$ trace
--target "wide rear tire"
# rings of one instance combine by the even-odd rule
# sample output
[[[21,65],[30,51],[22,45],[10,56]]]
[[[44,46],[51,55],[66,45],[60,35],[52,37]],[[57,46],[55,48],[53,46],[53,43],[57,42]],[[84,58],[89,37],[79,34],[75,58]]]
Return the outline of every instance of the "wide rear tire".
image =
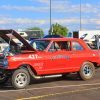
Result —
[[[94,63],[88,62],[86,62],[81,65],[83,66],[81,66],[79,71],[78,74],[79,77],[84,80],[88,80],[92,79],[95,73],[95,68],[93,64]]]

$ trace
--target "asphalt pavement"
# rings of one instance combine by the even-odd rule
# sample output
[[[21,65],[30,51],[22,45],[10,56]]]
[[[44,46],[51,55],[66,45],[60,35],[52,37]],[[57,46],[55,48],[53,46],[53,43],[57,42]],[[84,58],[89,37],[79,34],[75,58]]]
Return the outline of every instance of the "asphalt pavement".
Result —
[[[72,73],[63,79],[60,75],[55,77],[50,77],[52,78],[47,77],[43,79],[38,79],[38,80],[31,78],[31,82],[30,85],[27,86],[27,88],[19,90],[14,89],[10,83],[10,79],[5,85],[0,85],[0,100],[100,100],[100,69],[100,68],[96,69],[95,76],[94,75],[93,79],[86,81],[81,80],[77,75],[76,73]]]

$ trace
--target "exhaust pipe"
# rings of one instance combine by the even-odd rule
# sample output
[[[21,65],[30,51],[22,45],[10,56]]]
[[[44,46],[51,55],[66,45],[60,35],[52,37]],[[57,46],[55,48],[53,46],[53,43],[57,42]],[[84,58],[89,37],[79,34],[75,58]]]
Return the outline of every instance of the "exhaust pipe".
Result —
[[[30,74],[33,78],[38,79],[45,78],[45,76],[39,76],[35,75],[31,69],[32,68],[28,65],[27,64],[27,68]]]

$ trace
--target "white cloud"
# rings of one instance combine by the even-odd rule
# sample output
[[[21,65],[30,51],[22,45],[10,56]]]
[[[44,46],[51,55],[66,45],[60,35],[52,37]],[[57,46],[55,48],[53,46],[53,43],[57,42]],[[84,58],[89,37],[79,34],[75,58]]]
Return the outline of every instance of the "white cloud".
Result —
[[[0,8],[6,9],[9,10],[14,10],[25,11],[29,12],[27,11],[31,11],[44,12],[48,12],[49,11],[49,7],[42,7],[42,8],[30,6],[12,6],[9,5],[5,6],[0,6]]]
[[[50,8],[49,4],[50,6],[50,0],[29,0],[31,1],[35,1],[41,3],[39,4],[44,4],[44,7],[40,7],[28,6],[12,6],[8,5],[4,6],[0,6],[0,8],[6,9],[9,10],[13,10],[26,11],[30,11],[45,12],[49,12]],[[80,4],[76,5],[70,5],[72,4],[69,5],[70,2],[68,1],[52,1],[52,5],[51,3],[52,7],[52,11],[56,12],[57,13],[63,13],[67,12],[72,13],[79,13],[80,11]],[[99,10],[96,8],[92,7],[92,5],[88,4],[81,4],[82,12],[86,13],[91,12],[97,13],[96,12]],[[49,6],[46,6],[47,5]]]
[[[60,24],[68,25],[75,24],[79,24],[80,23],[80,19],[77,17],[72,17],[74,18],[71,18],[67,19],[69,18],[63,19],[56,19],[52,22],[56,23],[56,22]],[[84,24],[89,24],[88,20],[86,19],[81,19],[81,23]]]
[[[83,31],[88,30],[83,28],[80,30]]]
[[[13,18],[15,19],[11,18],[0,18],[0,29],[15,29],[13,30],[21,29],[25,30],[25,29],[36,26],[37,27],[42,27],[49,24],[49,20],[45,19],[34,19],[36,20],[26,18],[22,19],[23,18]],[[44,29],[44,28],[43,27],[43,29]]]
[[[5,22],[4,21],[0,21],[0,24],[5,24]]]
[[[5,29],[5,26],[0,26],[0,29]]]
[[[6,29],[4,28],[9,29],[17,29],[15,30],[20,29],[25,29],[27,28],[36,26],[42,28],[40,29],[45,29],[43,30],[47,33],[49,29],[50,25],[49,22],[50,24],[50,19],[47,18],[43,19],[36,19],[22,18],[24,19],[20,18],[7,18],[4,17],[0,18],[0,30],[1,28]],[[60,19],[60,18],[58,19],[54,18],[56,19],[52,19],[52,24],[55,24],[56,22],[61,25],[65,27],[69,27],[69,30],[79,30],[80,22],[80,21],[79,17],[71,17],[69,18],[64,18]],[[81,19],[82,29],[85,30],[83,29],[88,29],[89,26],[94,26],[94,29],[99,29],[100,21],[100,19],[93,18],[89,19],[85,19],[85,17]]]
[[[32,2],[36,1],[42,4],[50,5],[50,0],[28,0],[30,1],[34,1]]]
[[[11,15],[0,14],[0,18],[3,17],[11,17]]]
[[[70,1],[59,1],[61,0],[57,1],[54,1],[52,0],[51,4],[52,8],[53,11],[57,13],[66,13],[64,12],[73,13],[79,13],[80,11],[80,4],[76,5],[72,5]],[[87,3],[88,4],[81,4],[81,9],[83,13],[87,13],[91,12],[95,13],[100,12],[100,11],[97,6],[97,8],[96,8],[91,5]],[[36,1],[40,3],[40,4],[49,5],[50,5],[50,0],[29,0],[32,1]],[[100,3],[100,2],[99,1],[99,3]],[[70,3],[70,4],[69,5],[69,3]]]
[[[44,20],[38,19],[40,20],[36,19],[36,20],[25,18],[23,19],[19,18],[15,19],[9,18],[1,18],[0,21],[1,26],[2,25],[6,24],[5,25],[7,24],[12,25],[12,24],[17,25],[15,24],[20,25],[28,25],[26,26],[30,25],[29,26],[31,25],[36,26],[34,25],[38,26],[41,26],[50,22],[46,20]]]
[[[67,1],[59,1],[61,0],[57,1],[52,0],[51,3],[51,5],[56,6],[62,5],[66,5],[67,4],[71,2],[66,0]],[[50,0],[30,0],[28,1],[33,1],[34,2],[35,1],[39,3],[40,4],[46,5],[50,5]]]
[[[96,15],[100,18],[100,14]]]
[[[56,13],[79,13],[80,11],[80,5],[77,5],[67,6],[66,2],[65,4],[61,2],[62,3],[59,2],[52,5],[52,11]],[[9,10],[13,10],[24,11],[29,12],[29,11],[44,12],[49,12],[50,11],[50,7],[41,7],[27,6],[12,6],[9,5],[5,6],[0,6],[0,8],[6,9]],[[84,4],[86,5],[82,4],[81,11],[83,13],[87,13],[91,12],[96,13],[98,12],[99,14],[100,10],[100,9],[92,7],[90,4]]]
[[[90,22],[95,24],[99,24],[100,26],[100,19],[99,19],[93,18],[95,19],[90,19]]]
[[[32,11],[41,12],[49,12],[50,11],[50,7],[49,3],[50,5],[50,0],[29,0],[31,1],[35,1],[41,3],[39,4],[44,4],[43,7],[39,7],[29,6],[9,6],[11,5],[0,6],[0,8],[10,10],[27,11],[26,12]],[[76,5],[72,5],[69,1],[52,1],[52,12],[59,13],[79,13],[80,11],[80,4]],[[95,7],[87,3],[88,4],[81,4],[81,12],[84,13],[90,13],[88,12],[99,13],[100,12],[100,8],[99,10],[98,7]]]
[[[98,26],[95,28],[100,30],[100,26]]]

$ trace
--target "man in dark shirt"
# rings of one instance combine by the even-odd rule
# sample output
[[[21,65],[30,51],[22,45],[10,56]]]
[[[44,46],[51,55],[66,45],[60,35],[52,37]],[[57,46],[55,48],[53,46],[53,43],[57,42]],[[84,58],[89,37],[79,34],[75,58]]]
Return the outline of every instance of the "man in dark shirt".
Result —
[[[99,49],[99,37],[96,35],[95,39],[96,43],[97,49]]]

